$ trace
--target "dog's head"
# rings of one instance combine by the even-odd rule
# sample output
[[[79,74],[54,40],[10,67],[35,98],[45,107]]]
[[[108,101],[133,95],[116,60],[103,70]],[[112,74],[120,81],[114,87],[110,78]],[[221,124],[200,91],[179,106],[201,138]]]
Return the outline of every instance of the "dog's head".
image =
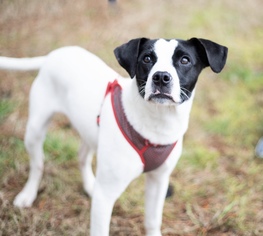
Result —
[[[145,38],[132,39],[127,43],[122,45],[114,50],[115,55],[120,65],[129,73],[130,77],[136,79],[140,95],[147,101],[159,104],[180,104],[189,99],[197,81],[199,75],[203,68],[209,66],[214,72],[219,73],[223,68],[226,62],[228,49],[225,47],[211,41],[204,39],[192,38],[188,40],[182,40],[170,39],[172,40],[158,39],[152,40]]]

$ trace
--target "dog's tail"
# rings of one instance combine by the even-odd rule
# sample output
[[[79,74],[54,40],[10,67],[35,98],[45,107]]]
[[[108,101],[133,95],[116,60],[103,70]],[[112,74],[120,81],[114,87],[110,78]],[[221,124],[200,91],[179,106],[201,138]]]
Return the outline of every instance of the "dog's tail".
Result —
[[[39,70],[42,65],[43,64],[46,57],[47,56],[39,56],[41,57],[23,58],[18,58],[4,57],[0,57],[0,69],[3,70],[17,70],[22,71]]]

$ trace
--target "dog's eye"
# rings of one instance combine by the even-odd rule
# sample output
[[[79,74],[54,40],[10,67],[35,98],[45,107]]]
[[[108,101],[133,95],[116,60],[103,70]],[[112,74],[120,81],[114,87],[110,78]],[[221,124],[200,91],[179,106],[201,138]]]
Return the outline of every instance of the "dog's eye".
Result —
[[[148,55],[146,55],[143,59],[144,63],[150,63],[151,61],[151,57]]]
[[[181,58],[180,63],[184,65],[186,65],[190,63],[190,59],[187,57],[185,56]]]

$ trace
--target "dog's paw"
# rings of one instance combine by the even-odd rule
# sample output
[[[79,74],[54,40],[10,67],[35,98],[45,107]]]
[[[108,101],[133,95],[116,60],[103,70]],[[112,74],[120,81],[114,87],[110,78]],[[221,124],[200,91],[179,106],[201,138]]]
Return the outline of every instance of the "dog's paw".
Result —
[[[149,232],[145,235],[148,236],[162,236],[161,232],[159,231],[155,231],[157,232]]]
[[[20,208],[24,208],[31,207],[36,197],[36,194],[29,193],[22,191],[15,197],[13,204],[15,206]]]

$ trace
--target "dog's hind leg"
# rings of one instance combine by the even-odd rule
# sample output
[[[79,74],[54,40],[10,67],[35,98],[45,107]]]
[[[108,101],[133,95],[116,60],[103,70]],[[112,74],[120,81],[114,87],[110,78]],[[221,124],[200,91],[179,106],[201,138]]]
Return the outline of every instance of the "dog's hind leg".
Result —
[[[94,155],[95,154],[93,150],[90,150],[87,144],[83,142],[79,150],[79,163],[83,181],[83,185],[85,193],[92,197],[93,190],[95,179],[92,168],[92,162]]]
[[[22,191],[17,195],[14,201],[14,205],[18,207],[30,207],[35,199],[37,195],[38,188],[42,177],[44,165],[44,161],[43,144],[45,138],[47,122],[43,122],[43,117],[40,125],[40,119],[34,117],[30,117],[28,122],[27,127],[25,138],[25,145],[28,153],[30,157],[30,171],[28,180]],[[50,117],[46,117],[47,121]]]
[[[31,90],[30,97],[30,102],[29,117],[26,130],[25,139],[25,145],[28,153],[30,157],[30,171],[28,180],[23,189],[16,197],[14,201],[14,205],[18,207],[30,207],[35,199],[37,195],[39,185],[42,177],[44,166],[44,159],[43,144],[45,137],[48,124],[54,112],[52,108],[51,102],[52,102],[45,90],[36,82],[35,80]]]

